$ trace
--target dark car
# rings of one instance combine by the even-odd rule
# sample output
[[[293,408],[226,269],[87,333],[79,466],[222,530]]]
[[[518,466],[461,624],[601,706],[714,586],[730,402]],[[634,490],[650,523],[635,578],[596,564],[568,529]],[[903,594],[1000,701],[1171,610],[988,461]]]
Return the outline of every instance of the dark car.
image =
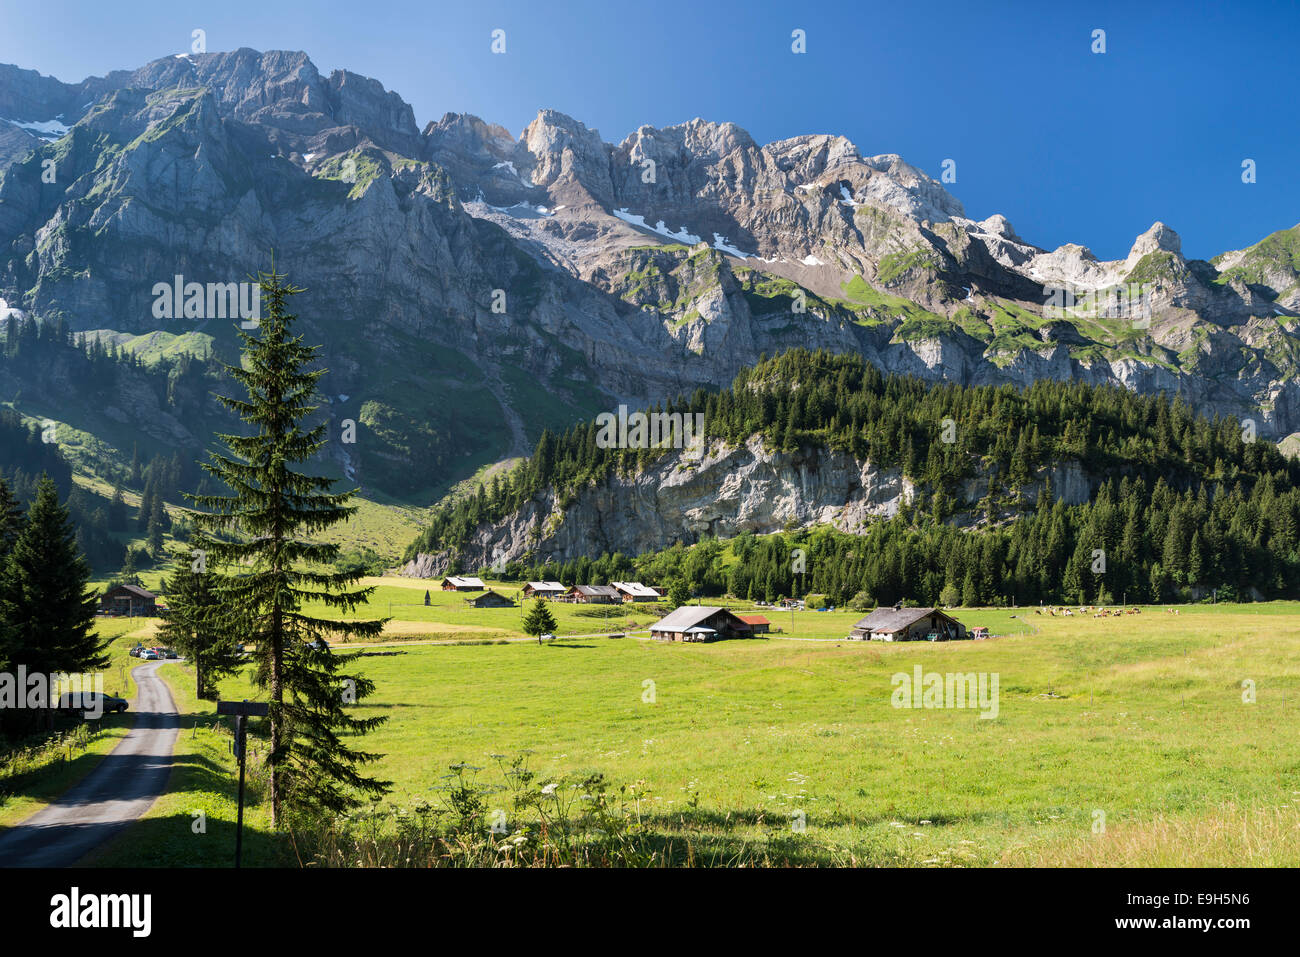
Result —
[[[59,709],[82,711],[101,711],[105,713],[119,713],[127,711],[129,703],[126,699],[97,692],[65,692],[59,697]]]

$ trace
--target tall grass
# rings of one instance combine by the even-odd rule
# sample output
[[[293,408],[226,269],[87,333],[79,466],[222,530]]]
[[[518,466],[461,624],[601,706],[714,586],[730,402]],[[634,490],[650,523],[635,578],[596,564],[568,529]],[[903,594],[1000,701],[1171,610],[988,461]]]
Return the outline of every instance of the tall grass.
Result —
[[[79,752],[88,747],[104,733],[105,727],[87,722],[77,724],[65,730],[25,740],[0,753],[0,804],[4,803],[6,783],[52,766],[67,763]]]
[[[780,852],[780,845],[743,847],[720,855],[699,827],[679,836],[667,836],[652,824],[639,783],[611,788],[602,774],[542,781],[528,768],[526,752],[507,764],[503,755],[495,755],[500,781],[483,783],[478,774],[485,769],[462,764],[451,765],[437,803],[421,802],[409,807],[374,806],[350,815],[296,826],[290,831],[293,848],[303,867],[652,867],[693,865],[780,866],[798,859]]]
[[[1104,832],[1069,841],[1012,848],[1001,863],[1013,866],[1116,867],[1293,867],[1300,856],[1300,805],[1244,807],[1227,801],[1200,815],[1176,815],[1157,814],[1150,819],[1111,825]]]

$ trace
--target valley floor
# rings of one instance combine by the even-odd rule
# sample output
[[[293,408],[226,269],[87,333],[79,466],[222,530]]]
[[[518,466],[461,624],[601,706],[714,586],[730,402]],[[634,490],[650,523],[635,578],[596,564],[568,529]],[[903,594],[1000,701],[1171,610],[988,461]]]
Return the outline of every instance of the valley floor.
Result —
[[[948,866],[1045,865],[1298,865],[1300,854],[1300,603],[1152,608],[1122,618],[1053,617],[1023,610],[958,609],[957,618],[1006,636],[980,642],[882,644],[840,641],[858,612],[768,614],[786,633],[767,639],[684,646],[627,638],[571,637],[547,644],[482,642],[518,637],[518,609],[461,611],[462,597],[431,590],[431,607],[422,606],[424,584],[386,579],[369,610],[398,617],[387,643],[360,661],[378,689],[361,711],[389,718],[364,746],[385,755],[374,773],[395,783],[389,806],[441,805],[456,774],[489,785],[501,782],[500,765],[522,753],[539,780],[564,788],[598,771],[670,863],[783,863]],[[186,866],[229,863],[233,817],[233,760],[210,705],[195,702],[183,668],[165,670],[185,717],[171,792],[96,863]],[[983,718],[979,707],[896,707],[896,675],[912,675],[922,673],[997,675],[997,717]],[[264,808],[250,809],[249,862],[295,864],[291,849],[268,833]],[[560,605],[560,633],[608,630],[608,624]],[[389,644],[402,635],[458,635],[466,644]],[[257,697],[245,678],[224,686],[222,697]],[[207,834],[190,832],[194,809],[206,810]]]

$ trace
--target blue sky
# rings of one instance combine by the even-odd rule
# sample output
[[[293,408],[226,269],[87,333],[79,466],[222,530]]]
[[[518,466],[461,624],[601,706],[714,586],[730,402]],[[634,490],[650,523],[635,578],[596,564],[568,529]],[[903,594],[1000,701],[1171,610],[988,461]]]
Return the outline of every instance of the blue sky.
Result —
[[[72,81],[188,50],[192,29],[205,29],[209,51],[246,47],[305,49],[323,72],[342,67],[377,78],[411,102],[420,125],[449,111],[474,113],[518,133],[541,107],[566,111],[616,142],[641,124],[664,126],[696,117],[737,122],[761,142],[817,131],[846,135],[866,154],[893,152],[937,177],[946,158],[956,160],[957,181],[949,187],[975,219],[1002,212],[1025,239],[1049,249],[1067,241],[1087,245],[1101,258],[1123,257],[1137,234],[1159,218],[1182,234],[1185,255],[1207,258],[1300,222],[1300,183],[1295,174],[1300,132],[1293,65],[1300,20],[1297,4],[1011,3],[928,0],[924,3],[654,2],[462,3],[398,0],[279,4],[230,0],[221,4],[142,1],[129,4],[0,0],[0,60]],[[507,54],[492,55],[490,33],[505,29]],[[791,31],[806,31],[807,53],[791,53]],[[1242,160],[1257,163],[1257,183],[1242,184]],[[1094,29],[1106,30],[1106,53],[1091,52]]]

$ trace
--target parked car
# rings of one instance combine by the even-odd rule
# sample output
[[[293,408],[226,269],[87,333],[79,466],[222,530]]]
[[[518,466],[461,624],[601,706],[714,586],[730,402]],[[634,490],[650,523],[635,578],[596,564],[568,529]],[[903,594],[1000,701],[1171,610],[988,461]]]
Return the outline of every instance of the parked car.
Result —
[[[172,649],[168,648],[164,648],[160,649],[156,649],[165,659],[176,660],[180,657],[178,653]]]
[[[156,651],[150,648],[145,648],[140,651],[138,657],[142,660],[160,660],[162,656]]]
[[[544,641],[551,641],[555,640],[555,635],[551,633],[543,633],[538,636],[538,641],[540,645]]]
[[[138,643],[129,650],[129,655],[133,657],[140,657],[142,653],[145,649],[142,643]]]
[[[119,697],[92,692],[65,692],[59,697],[59,709],[79,710],[84,712],[99,710],[105,713],[125,712],[128,707],[128,700]]]

